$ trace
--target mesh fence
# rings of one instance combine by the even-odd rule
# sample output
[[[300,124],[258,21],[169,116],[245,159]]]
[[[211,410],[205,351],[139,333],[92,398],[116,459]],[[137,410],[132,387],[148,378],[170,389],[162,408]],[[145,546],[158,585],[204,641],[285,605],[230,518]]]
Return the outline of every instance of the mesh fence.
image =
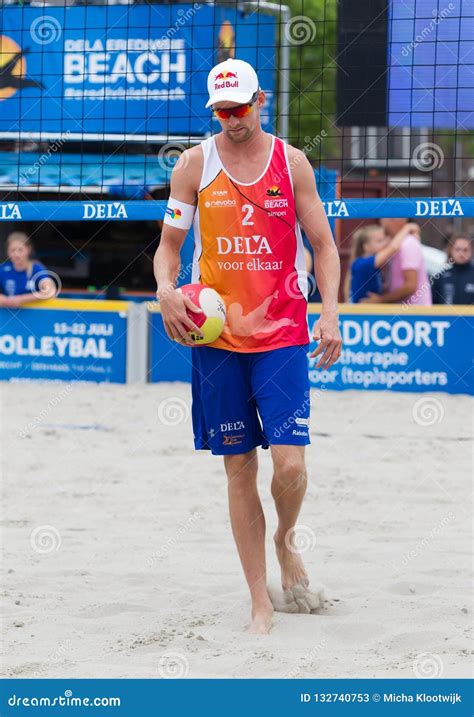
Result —
[[[403,0],[357,2],[346,0],[288,0],[287,4],[269,2],[169,4],[149,3],[4,2],[0,11],[0,220],[31,222],[30,229],[41,236],[51,226],[70,241],[75,229],[61,230],[61,222],[90,220],[99,222],[126,219],[144,223],[140,232],[145,246],[156,240],[163,205],[149,200],[166,200],[172,168],[184,149],[219,131],[219,124],[206,107],[208,70],[218,62],[234,56],[254,65],[267,100],[261,118],[264,130],[281,136],[304,151],[312,163],[343,260],[348,253],[351,233],[359,221],[392,213],[424,220],[427,240],[438,245],[456,229],[472,230],[472,192],[474,177],[474,1]]]

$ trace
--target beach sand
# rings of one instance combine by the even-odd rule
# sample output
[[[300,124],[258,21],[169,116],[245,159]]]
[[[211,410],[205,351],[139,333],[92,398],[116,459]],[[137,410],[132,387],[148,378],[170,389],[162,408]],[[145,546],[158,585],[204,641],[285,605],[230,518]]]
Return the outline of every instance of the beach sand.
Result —
[[[311,445],[307,450],[309,484],[296,535],[313,585],[325,587],[326,609],[315,615],[276,614],[272,633],[266,637],[245,634],[251,606],[228,521],[226,480],[221,458],[193,450],[189,385],[177,383],[139,386],[50,383],[1,384],[3,506],[3,592],[5,649],[3,676],[32,678],[279,677],[469,677],[472,649],[468,631],[473,617],[469,593],[471,561],[471,457],[469,441],[473,402],[465,396],[379,392],[317,392],[312,399]],[[271,540],[277,521],[270,493],[271,463],[269,452],[260,450],[259,485],[266,513],[269,581],[278,586],[279,572]]]

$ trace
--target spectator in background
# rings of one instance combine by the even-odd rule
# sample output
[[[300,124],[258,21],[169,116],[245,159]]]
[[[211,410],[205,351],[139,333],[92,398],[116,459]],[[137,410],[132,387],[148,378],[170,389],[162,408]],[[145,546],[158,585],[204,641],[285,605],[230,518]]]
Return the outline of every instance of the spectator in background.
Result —
[[[16,308],[26,303],[40,299],[47,299],[54,298],[57,293],[57,288],[44,265],[32,258],[33,246],[27,234],[15,231],[7,239],[7,252],[8,260],[0,265],[0,307]]]
[[[474,266],[472,262],[472,243],[470,239],[464,236],[457,236],[451,240],[448,251],[449,263],[444,270],[435,280],[433,284],[433,303],[450,305],[457,304],[473,305],[474,301]]]
[[[345,297],[353,303],[358,303],[370,296],[381,296],[383,286],[381,269],[399,249],[406,236],[411,233],[415,233],[420,230],[416,224],[405,224],[397,234],[389,241],[383,228],[376,224],[363,226],[355,232],[352,242],[352,250],[350,270],[347,275]]]
[[[371,303],[402,303],[412,305],[432,305],[431,286],[426,268],[419,234],[409,231],[404,238],[399,249],[390,260],[389,271],[388,292],[382,295],[371,292],[361,301]],[[407,225],[407,219],[397,218],[382,218],[380,222],[387,235],[393,238]]]

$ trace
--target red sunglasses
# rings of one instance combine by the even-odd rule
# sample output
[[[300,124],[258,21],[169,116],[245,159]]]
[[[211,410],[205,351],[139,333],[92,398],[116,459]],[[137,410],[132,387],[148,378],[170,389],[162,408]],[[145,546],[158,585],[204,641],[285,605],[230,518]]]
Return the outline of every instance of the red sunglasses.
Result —
[[[245,117],[247,115],[253,110],[253,106],[257,100],[258,94],[258,89],[252,97],[250,102],[244,104],[238,105],[232,108],[218,109],[212,108],[214,115],[218,118],[224,120],[228,120],[232,116],[239,118]]]

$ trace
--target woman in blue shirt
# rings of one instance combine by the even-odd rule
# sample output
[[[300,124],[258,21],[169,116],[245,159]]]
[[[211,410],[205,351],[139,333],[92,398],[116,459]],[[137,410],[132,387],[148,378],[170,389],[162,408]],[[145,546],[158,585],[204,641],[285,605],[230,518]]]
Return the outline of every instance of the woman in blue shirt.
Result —
[[[29,238],[24,232],[14,232],[7,238],[7,252],[8,260],[0,265],[0,307],[16,308],[26,303],[40,299],[47,299],[54,298],[57,293],[57,288],[48,271],[42,263],[32,259],[33,247]]]
[[[381,269],[399,249],[403,241],[408,234],[419,233],[419,225],[412,223],[408,223],[389,241],[382,227],[378,225],[365,225],[355,232],[353,239],[349,281],[350,289],[350,303],[358,303],[369,295],[369,293],[382,294],[382,276]]]

